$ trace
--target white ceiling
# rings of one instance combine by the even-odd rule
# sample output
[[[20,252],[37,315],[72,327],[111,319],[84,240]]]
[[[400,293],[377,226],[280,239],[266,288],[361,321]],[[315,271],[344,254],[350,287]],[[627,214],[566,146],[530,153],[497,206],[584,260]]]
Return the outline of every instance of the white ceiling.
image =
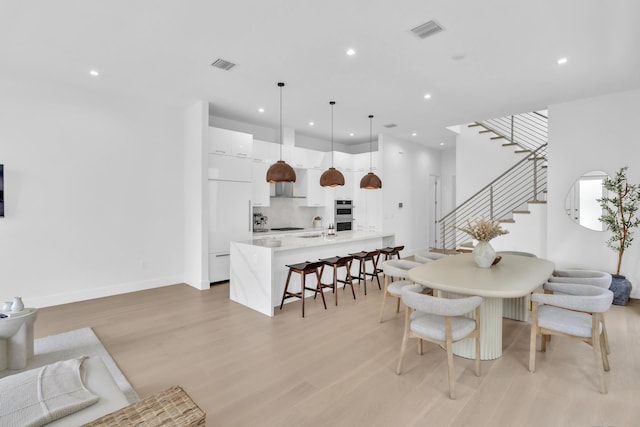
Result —
[[[133,95],[172,105],[183,106],[197,98],[211,101],[216,115],[261,125],[278,126],[278,80],[286,83],[283,94],[284,125],[306,135],[330,138],[330,100],[335,100],[335,140],[344,143],[369,141],[369,114],[374,114],[374,134],[382,131],[402,139],[418,141],[434,148],[454,140],[447,126],[514,113],[544,109],[550,104],[640,87],[640,2],[636,0],[468,0],[462,1],[392,0],[238,0],[232,1],[204,0],[0,0],[0,74],[27,79],[45,79],[53,82]],[[422,41],[409,30],[433,18],[447,30]],[[238,64],[229,72],[208,66],[218,56]],[[90,68],[101,71],[98,79],[88,76]],[[569,59],[562,67],[555,62],[561,56]],[[350,46],[358,52],[349,58],[345,53]],[[387,123],[397,123],[394,129],[382,128]],[[425,92],[433,96],[425,101]]]

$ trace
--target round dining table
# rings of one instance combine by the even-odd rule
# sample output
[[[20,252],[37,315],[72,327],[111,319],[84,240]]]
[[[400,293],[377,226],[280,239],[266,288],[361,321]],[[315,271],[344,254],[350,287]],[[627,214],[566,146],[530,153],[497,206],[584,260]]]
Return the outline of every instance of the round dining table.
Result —
[[[527,297],[550,277],[555,267],[553,262],[540,258],[503,254],[499,263],[489,268],[481,268],[477,266],[471,253],[466,253],[449,256],[427,263],[409,270],[409,278],[414,282],[438,291],[438,297],[457,298],[474,295],[483,297],[480,313],[481,360],[492,360],[502,356],[502,344],[503,300],[509,298]],[[475,339],[467,339],[454,344],[454,354],[468,358],[475,358]]]

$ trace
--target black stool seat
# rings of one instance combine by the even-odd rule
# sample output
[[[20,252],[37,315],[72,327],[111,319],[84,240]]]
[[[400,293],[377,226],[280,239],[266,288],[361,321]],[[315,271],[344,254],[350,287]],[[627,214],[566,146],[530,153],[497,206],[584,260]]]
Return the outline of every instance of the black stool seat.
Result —
[[[375,276],[378,283],[379,289],[381,290],[380,280],[378,275],[379,271],[377,267],[377,263],[378,259],[380,253],[378,249],[373,251],[362,251],[355,253],[348,254],[352,256],[359,262],[358,274],[357,278],[359,283],[364,280],[364,292],[366,296],[366,277],[370,276],[372,281]],[[366,264],[367,260],[371,262],[373,267],[371,273],[366,271]]]
[[[320,271],[320,277],[322,277],[325,265],[333,268],[333,282],[330,284],[319,284],[323,288],[331,288],[335,294],[335,304],[338,305],[338,298],[337,287],[338,283],[343,283],[345,288],[347,284],[351,286],[353,297],[356,300],[352,277],[350,271],[350,267],[353,257],[349,256],[341,257],[337,256],[329,258],[321,259],[320,260],[323,264]],[[337,270],[341,267],[345,267],[345,279],[343,280],[338,279]]]
[[[395,256],[400,260],[400,251],[404,249],[404,245],[399,246],[391,247],[386,247],[378,250],[380,253],[376,261],[377,272],[382,274],[383,270],[377,267],[378,264],[380,264],[380,257],[384,254],[384,261],[391,259]]]
[[[289,270],[280,307],[282,309],[285,299],[294,297],[302,300],[302,318],[305,314],[305,291],[308,290],[314,292],[314,298],[319,292],[322,298],[324,307],[326,310],[326,302],[322,290],[321,279],[319,269],[324,266],[324,262],[316,261],[314,262],[306,261],[305,262],[289,265],[288,264]],[[291,276],[294,272],[301,275],[301,284],[299,292],[293,292],[288,290]],[[309,274],[315,274],[317,281],[316,288],[311,288],[306,286],[306,276]]]

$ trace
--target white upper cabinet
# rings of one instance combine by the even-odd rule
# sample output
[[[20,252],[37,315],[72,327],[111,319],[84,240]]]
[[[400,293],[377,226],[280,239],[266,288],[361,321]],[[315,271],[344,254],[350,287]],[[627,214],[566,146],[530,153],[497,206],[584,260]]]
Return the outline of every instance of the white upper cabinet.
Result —
[[[347,153],[336,151],[334,154],[334,167],[342,172],[347,171],[354,171],[354,155]]]
[[[251,165],[252,199],[253,206],[260,207],[266,207],[270,206],[270,185],[266,180],[266,173],[270,166],[269,163],[254,160]]]
[[[251,182],[251,155],[253,139],[252,135],[240,132],[232,131],[224,129],[209,127],[208,179]]]
[[[325,205],[325,199],[326,189],[320,186],[320,178],[322,171],[318,169],[307,169],[307,191],[306,206],[317,207]]]
[[[251,158],[253,138],[251,134],[213,127],[209,127],[209,153],[223,155],[229,155],[239,157]]]
[[[276,151],[272,148],[275,144],[268,142],[254,139],[253,141],[252,152],[251,157],[254,162],[267,163],[271,164],[278,159],[273,159],[273,153]]]

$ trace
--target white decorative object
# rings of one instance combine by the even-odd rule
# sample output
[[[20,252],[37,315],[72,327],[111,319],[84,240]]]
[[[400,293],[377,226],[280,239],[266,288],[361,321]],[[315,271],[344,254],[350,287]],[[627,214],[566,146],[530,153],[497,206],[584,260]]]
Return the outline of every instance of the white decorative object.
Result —
[[[11,301],[6,301],[8,302],[4,302],[2,306],[2,312],[7,312],[11,311],[12,303]]]
[[[14,296],[13,302],[11,306],[11,311],[15,312],[19,312],[23,310],[24,309],[24,305],[22,301],[21,297],[17,296],[15,298]]]
[[[496,257],[496,253],[495,251],[488,241],[479,241],[477,245],[473,248],[473,254],[474,260],[479,267],[484,268],[489,268],[493,263]]]

